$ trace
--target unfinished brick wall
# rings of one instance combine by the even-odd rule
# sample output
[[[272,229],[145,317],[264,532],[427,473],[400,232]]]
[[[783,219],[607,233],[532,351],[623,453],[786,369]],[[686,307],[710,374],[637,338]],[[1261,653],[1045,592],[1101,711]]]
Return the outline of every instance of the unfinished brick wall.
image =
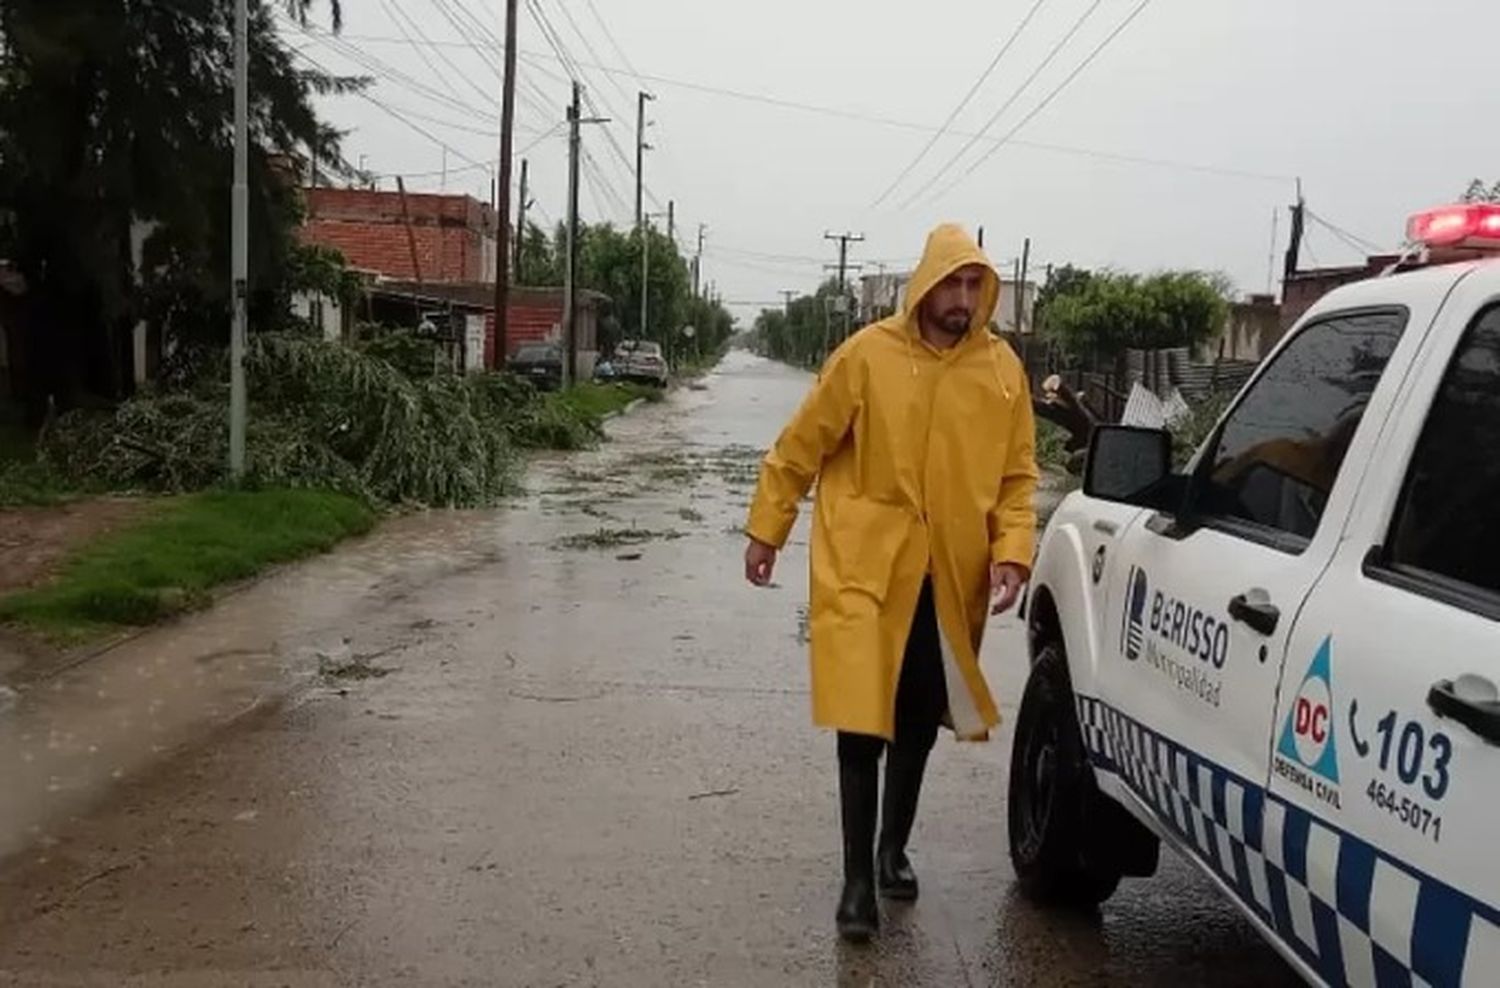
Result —
[[[469,196],[410,193],[405,197],[420,270],[415,268],[400,196],[397,192],[350,189],[316,188],[304,190],[309,212],[301,234],[305,240],[340,250],[351,267],[375,272],[392,279],[420,279],[431,282],[491,281],[494,273],[487,269],[492,263],[496,228],[493,210]]]

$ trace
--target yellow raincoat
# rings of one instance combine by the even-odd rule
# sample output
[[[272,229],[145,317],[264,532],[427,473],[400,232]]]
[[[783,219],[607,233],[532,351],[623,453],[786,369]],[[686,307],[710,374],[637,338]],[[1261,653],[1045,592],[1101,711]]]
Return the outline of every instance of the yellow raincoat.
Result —
[[[1000,718],[977,661],[988,612],[989,564],[1007,562],[1031,566],[1035,534],[1034,424],[1026,375],[1010,347],[987,331],[999,295],[999,281],[985,256],[961,228],[947,224],[934,230],[910,283],[903,312],[858,331],[830,357],[813,389],[764,461],[747,528],[750,537],[780,549],[794,526],[800,500],[818,479],[811,550],[812,691],[814,723],[822,727],[893,738],[895,700],[904,650],[925,575],[932,575],[952,727],[962,739],[983,739]],[[938,351],[921,339],[917,315],[921,298],[956,269],[978,262],[989,272],[969,332],[952,350]]]

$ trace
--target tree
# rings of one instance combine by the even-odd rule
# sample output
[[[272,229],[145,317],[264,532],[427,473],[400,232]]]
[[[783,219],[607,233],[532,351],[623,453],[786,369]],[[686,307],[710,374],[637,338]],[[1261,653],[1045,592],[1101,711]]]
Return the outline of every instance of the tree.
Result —
[[[676,244],[664,232],[651,228],[645,241],[639,231],[624,232],[608,224],[579,224],[577,288],[601,292],[612,301],[600,324],[600,346],[606,351],[621,339],[649,339],[660,343],[674,366],[692,354],[717,352],[733,332],[733,318],[723,307],[692,297],[690,271]],[[530,224],[522,243],[521,281],[525,284],[559,286],[563,283],[567,231],[560,223],[550,241],[541,229]],[[643,328],[640,323],[642,244],[649,243],[650,255],[648,270],[649,326]],[[695,336],[689,341],[682,329],[693,325]]]
[[[1489,186],[1482,179],[1474,178],[1461,198],[1464,203],[1500,203],[1500,180]]]
[[[95,395],[110,400],[130,392],[131,331],[141,320],[176,338],[225,338],[229,311],[230,192],[232,165],[233,0],[5,0],[0,5],[0,255],[12,261],[28,287],[13,336],[27,370],[21,384],[34,414],[51,395],[65,407]],[[280,320],[294,253],[293,233],[300,217],[294,162],[307,155],[328,171],[347,174],[337,131],[316,119],[312,96],[354,90],[366,82],[300,69],[276,32],[270,5],[256,0],[250,13],[251,243],[251,310],[254,325]],[[295,16],[306,17],[312,0],[276,0]],[[342,17],[337,1],[329,0],[335,24]]]
[[[1227,319],[1226,281],[1220,276],[1198,272],[1169,272],[1148,276],[1106,272],[1093,274],[1081,290],[1053,298],[1043,332],[1060,342],[1066,351],[1075,356],[1091,354],[1106,358],[1119,357],[1125,350],[1196,346],[1210,339]]]
[[[828,279],[811,295],[803,295],[790,301],[784,310],[764,309],[756,321],[753,331],[762,351],[774,359],[802,367],[814,367],[820,364],[831,350],[837,348],[842,332],[842,319],[833,310],[839,291],[837,279]],[[846,286],[845,296],[851,306],[855,303]]]
[[[1033,321],[1039,331],[1046,323],[1048,311],[1056,300],[1062,297],[1080,294],[1088,288],[1094,277],[1092,272],[1069,263],[1053,269],[1039,291],[1033,308]]]

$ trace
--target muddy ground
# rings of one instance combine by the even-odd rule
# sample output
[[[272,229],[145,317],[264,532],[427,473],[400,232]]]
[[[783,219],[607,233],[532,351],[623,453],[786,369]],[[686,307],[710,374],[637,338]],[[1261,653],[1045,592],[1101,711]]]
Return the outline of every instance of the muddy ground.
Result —
[[[806,376],[736,353],[705,384],[613,423],[614,440],[595,453],[538,461],[525,496],[500,511],[407,516],[329,556],[300,565],[29,690],[0,719],[0,984],[51,986],[640,985],[1260,985],[1292,982],[1288,970],[1207,884],[1170,857],[1155,880],[1128,882],[1096,917],[1068,917],[1033,908],[1014,892],[1004,833],[1008,725],[986,746],[939,742],[912,848],[924,895],[914,907],[889,910],[878,946],[850,950],[832,934],[839,861],[832,740],[809,728],[805,657],[805,526],[782,561],[776,589],[756,592],[742,585],[740,524],[759,455],[806,389]],[[1002,621],[988,639],[984,664],[1011,720],[1026,668],[1019,627]]]

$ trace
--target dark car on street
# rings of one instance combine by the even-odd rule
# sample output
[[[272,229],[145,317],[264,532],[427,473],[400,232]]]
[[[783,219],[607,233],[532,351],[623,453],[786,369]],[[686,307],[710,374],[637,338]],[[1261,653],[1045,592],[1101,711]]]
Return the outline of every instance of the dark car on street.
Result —
[[[563,365],[561,348],[554,344],[525,344],[519,348],[511,361],[511,369],[513,373],[530,381],[538,388],[544,390],[553,390],[561,388]]]

